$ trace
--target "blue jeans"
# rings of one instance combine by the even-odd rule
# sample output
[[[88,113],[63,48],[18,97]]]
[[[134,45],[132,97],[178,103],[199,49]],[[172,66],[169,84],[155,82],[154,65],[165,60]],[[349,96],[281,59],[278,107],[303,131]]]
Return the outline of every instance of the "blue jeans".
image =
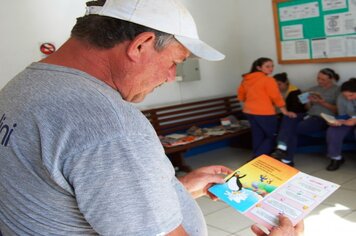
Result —
[[[305,119],[300,121],[296,127],[295,129],[291,128],[288,130],[288,126],[286,126],[286,133],[288,133],[284,136],[285,140],[278,140],[285,143],[287,147],[287,151],[288,155],[286,158],[288,160],[293,161],[295,153],[296,153],[297,147],[298,142],[297,141],[298,135],[308,135],[315,132],[326,130],[328,127],[328,125],[324,119],[318,116],[310,116]]]
[[[354,130],[355,139],[356,141],[356,130],[354,126],[348,126],[342,125],[344,126],[340,126],[334,127],[336,126],[330,126],[327,131],[327,138],[326,136],[327,142],[327,156],[333,159],[333,158],[341,156],[342,150],[343,141],[346,136],[351,132]]]
[[[305,115],[305,113],[297,113],[297,117],[295,118],[291,118],[287,116],[283,116],[281,122],[277,139],[278,143],[284,143],[287,147],[287,155],[286,159],[292,161],[293,159],[294,153],[296,152],[297,144],[297,129],[298,125],[303,119]]]
[[[253,115],[244,113],[249,122],[251,127],[252,137],[253,153],[255,157],[259,156],[263,154],[270,154],[274,148],[275,144],[275,139],[277,130],[278,122],[276,115]]]

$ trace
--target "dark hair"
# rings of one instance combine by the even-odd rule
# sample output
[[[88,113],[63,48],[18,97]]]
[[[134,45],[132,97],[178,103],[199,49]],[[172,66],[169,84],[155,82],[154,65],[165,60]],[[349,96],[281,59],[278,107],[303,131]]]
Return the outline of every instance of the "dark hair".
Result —
[[[356,78],[350,78],[348,81],[344,82],[341,86],[341,92],[346,92],[344,91],[352,92],[356,92]]]
[[[164,48],[167,44],[176,39],[170,34],[166,33],[147,27],[130,22],[110,17],[93,14],[89,14],[82,17],[77,18],[77,21],[73,28],[71,32],[71,37],[86,41],[95,47],[99,48],[108,49],[113,47],[117,44],[125,41],[134,39],[138,34],[145,32],[152,32],[156,35],[156,39],[155,46],[156,50],[160,50]],[[87,6],[102,6],[105,2],[105,0],[100,0],[98,1],[91,1],[86,3]]]
[[[96,0],[92,1],[86,2],[86,6],[103,6],[105,4],[106,0]]]
[[[336,82],[339,81],[340,78],[338,74],[332,69],[328,68],[323,68],[325,69],[322,69],[318,72],[328,76],[331,79],[335,80]]]
[[[273,60],[269,58],[261,57],[254,61],[252,65],[249,73],[251,73],[256,72],[261,70],[257,69],[257,67],[260,67],[267,62],[272,61],[273,61]]]
[[[287,73],[283,72],[284,73],[279,73],[274,75],[273,78],[277,81],[279,81],[285,83],[289,83],[289,81]]]

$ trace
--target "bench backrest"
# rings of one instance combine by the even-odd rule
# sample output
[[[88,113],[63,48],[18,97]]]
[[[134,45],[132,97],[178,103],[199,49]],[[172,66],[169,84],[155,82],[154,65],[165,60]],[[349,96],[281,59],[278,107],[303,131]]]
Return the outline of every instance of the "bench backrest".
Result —
[[[144,115],[148,118],[158,134],[159,135],[164,135],[188,129],[194,125],[200,127],[212,124],[220,123],[220,119],[234,114],[237,117],[241,116],[241,106],[235,95],[217,98],[187,103],[145,110],[142,111]]]

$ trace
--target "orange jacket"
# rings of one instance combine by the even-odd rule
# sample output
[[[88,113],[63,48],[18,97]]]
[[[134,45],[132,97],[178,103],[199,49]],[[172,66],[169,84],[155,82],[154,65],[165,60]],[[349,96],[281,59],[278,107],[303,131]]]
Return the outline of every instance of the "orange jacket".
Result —
[[[259,115],[272,115],[276,114],[275,106],[280,107],[285,107],[285,102],[280,92],[277,84],[273,78],[266,75],[262,72],[252,72],[254,73],[247,74],[243,76],[243,79],[237,91],[238,99],[244,103],[243,108],[243,112],[248,114]]]

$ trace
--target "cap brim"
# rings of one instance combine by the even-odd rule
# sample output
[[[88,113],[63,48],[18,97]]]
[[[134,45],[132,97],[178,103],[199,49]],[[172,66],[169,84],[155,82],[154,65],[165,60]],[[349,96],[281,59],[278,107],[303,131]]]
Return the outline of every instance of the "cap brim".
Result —
[[[192,55],[190,56],[205,59],[211,61],[216,61],[223,60],[226,56],[197,38],[196,39],[175,35],[173,36],[184,46],[190,51]]]

